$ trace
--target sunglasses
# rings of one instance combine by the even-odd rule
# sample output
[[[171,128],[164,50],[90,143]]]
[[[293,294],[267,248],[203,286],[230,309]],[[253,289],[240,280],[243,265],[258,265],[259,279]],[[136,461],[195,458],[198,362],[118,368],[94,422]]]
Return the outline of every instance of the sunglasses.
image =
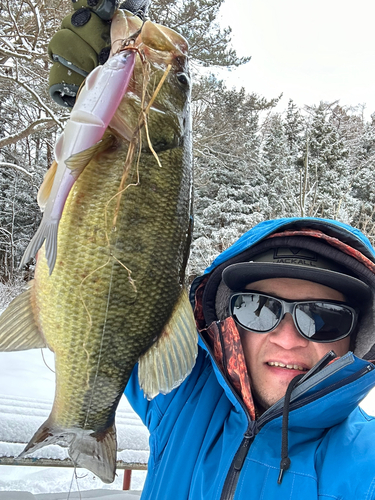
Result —
[[[294,301],[283,300],[269,295],[248,291],[233,294],[230,299],[230,314],[239,326],[247,330],[258,333],[267,333],[273,330],[280,324],[286,313],[291,313],[296,328],[302,337],[313,342],[325,343],[338,341],[350,335],[356,326],[358,314],[355,309],[343,303],[326,300]]]

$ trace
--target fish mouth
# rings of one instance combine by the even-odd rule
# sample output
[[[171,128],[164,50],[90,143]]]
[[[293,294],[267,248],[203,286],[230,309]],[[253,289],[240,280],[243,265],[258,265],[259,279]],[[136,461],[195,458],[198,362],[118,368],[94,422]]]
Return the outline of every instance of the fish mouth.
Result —
[[[144,57],[151,62],[170,64],[177,58],[187,56],[188,52],[188,44],[185,38],[175,31],[160,24],[154,23],[149,20],[143,23],[143,21],[132,13],[122,9],[118,9],[112,19],[111,24],[111,48],[110,57],[117,52],[129,48],[143,54]]]
[[[133,74],[126,93],[118,109],[109,126],[121,137],[131,143],[140,126],[140,117],[145,109],[147,116],[148,136],[155,152],[172,149],[180,145],[184,129],[175,118],[176,111],[183,112],[184,104],[189,96],[190,85],[183,86],[180,82],[178,75],[186,73],[188,83],[187,55],[188,45],[185,39],[173,30],[149,21],[143,23],[139,18],[128,11],[118,10],[112,20],[111,27],[112,54],[121,51],[134,50],[138,53]],[[145,142],[143,137],[142,150],[148,150],[149,141]],[[158,125],[163,121],[163,129]]]

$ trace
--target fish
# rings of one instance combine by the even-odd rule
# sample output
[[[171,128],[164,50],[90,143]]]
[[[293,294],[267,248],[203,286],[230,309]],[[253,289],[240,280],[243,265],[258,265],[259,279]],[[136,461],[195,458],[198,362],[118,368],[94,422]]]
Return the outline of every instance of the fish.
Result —
[[[20,457],[53,443],[66,447],[75,466],[87,468],[107,484],[114,480],[116,467],[116,443],[115,412],[134,367],[138,361],[138,379],[145,396],[151,400],[158,394],[166,394],[180,385],[192,370],[197,354],[197,333],[193,313],[183,284],[192,232],[192,146],[190,110],[190,82],[187,41],[169,28],[147,21],[143,24],[128,12],[120,12],[115,16],[116,42],[121,39],[118,50],[131,51],[136,54],[134,68],[125,93],[103,137],[102,142],[71,188],[66,200],[59,224],[55,265],[51,275],[44,244],[38,252],[34,278],[23,293],[12,302],[0,317],[0,351],[12,351],[46,347],[54,351],[56,379],[54,401],[50,415],[30,440]]]
[[[100,142],[127,89],[134,66],[135,60],[135,52],[116,53],[102,66],[95,68],[86,79],[85,84],[79,95],[63,133],[59,136],[54,149],[55,161],[48,173],[39,193],[38,200],[39,206],[45,211],[39,228],[26,249],[20,264],[20,268],[34,257],[45,240],[45,253],[51,274],[56,260],[58,226],[67,197],[73,185],[97,149],[101,146]],[[111,95],[106,90],[107,84],[111,84]]]

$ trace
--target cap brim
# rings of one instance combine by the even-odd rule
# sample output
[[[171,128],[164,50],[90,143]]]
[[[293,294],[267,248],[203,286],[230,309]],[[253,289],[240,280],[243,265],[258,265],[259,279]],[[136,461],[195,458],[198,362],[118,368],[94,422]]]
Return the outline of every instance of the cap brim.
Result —
[[[305,280],[315,282],[337,290],[344,294],[347,299],[355,304],[359,304],[370,299],[372,294],[370,287],[358,279],[344,274],[329,270],[313,267],[289,264],[275,263],[241,262],[242,263],[233,264],[225,268],[222,275],[223,282],[232,290],[238,291],[242,290],[249,284],[256,281],[275,278],[291,278]]]

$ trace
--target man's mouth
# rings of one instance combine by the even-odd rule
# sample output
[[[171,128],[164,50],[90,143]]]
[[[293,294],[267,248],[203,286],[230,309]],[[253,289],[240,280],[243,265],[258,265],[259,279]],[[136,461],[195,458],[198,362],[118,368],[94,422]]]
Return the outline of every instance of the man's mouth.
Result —
[[[308,369],[300,365],[296,364],[286,364],[279,362],[275,362],[271,361],[266,363],[268,364],[266,365],[272,366],[289,369],[292,370],[297,370],[299,371],[306,372],[309,370]]]

